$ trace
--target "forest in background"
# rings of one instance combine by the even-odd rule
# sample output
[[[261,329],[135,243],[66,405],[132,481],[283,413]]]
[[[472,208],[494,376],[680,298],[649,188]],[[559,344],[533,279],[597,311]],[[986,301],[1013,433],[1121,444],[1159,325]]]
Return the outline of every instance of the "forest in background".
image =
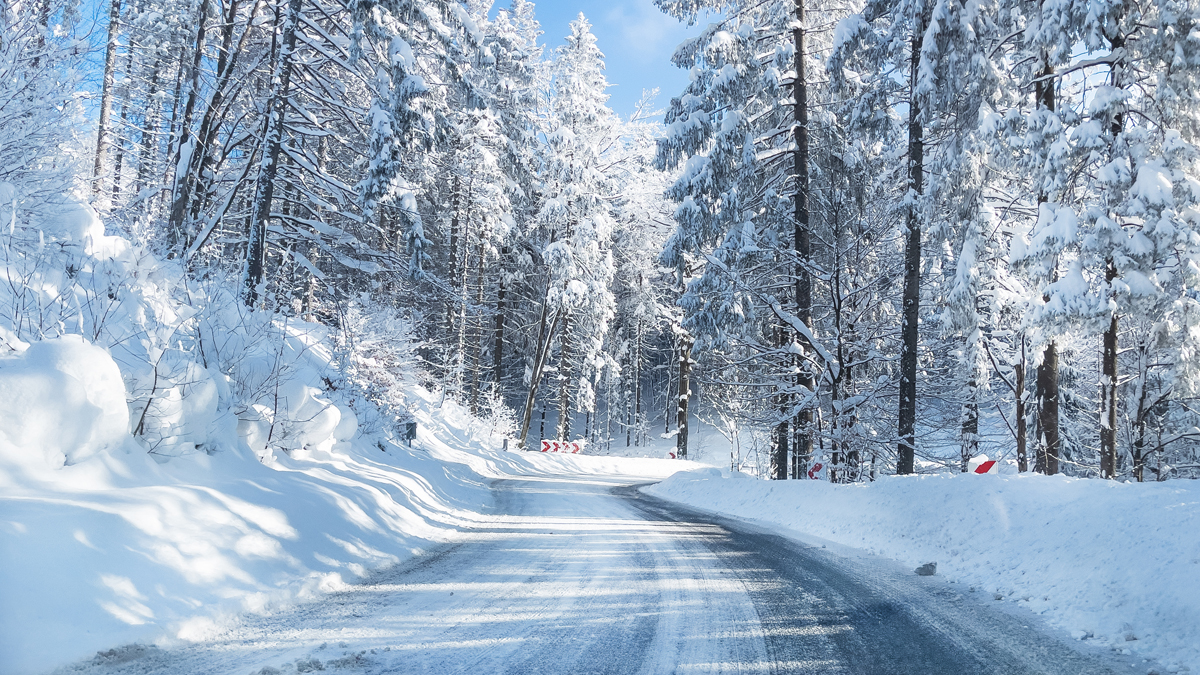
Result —
[[[831,482],[865,481],[879,474],[962,470],[980,453],[1015,461],[1018,470],[1140,480],[1200,476],[1200,431],[1193,406],[1200,384],[1198,101],[1200,94],[1200,8],[1197,3],[1099,0],[854,2],[657,0],[661,9],[685,22],[712,21],[676,50],[675,63],[691,71],[691,85],[671,95],[661,118],[651,97],[626,121],[606,107],[604,58],[582,15],[559,50],[545,50],[532,4],[519,0],[495,12],[488,2],[331,0],[110,0],[101,49],[94,55],[73,0],[8,0],[0,8],[0,220],[8,222],[0,335],[9,346],[75,332],[113,351],[126,379],[134,432],[151,452],[197,451],[165,424],[164,390],[184,401],[202,380],[190,363],[233,377],[239,420],[276,414],[279,388],[216,338],[220,327],[280,337],[291,320],[333,331],[344,379],[325,386],[354,389],[385,411],[384,426],[404,417],[390,379],[399,360],[414,364],[425,385],[504,426],[527,448],[542,438],[587,438],[592,452],[672,435],[684,456],[689,420],[702,419],[730,438],[732,465],[773,478],[804,477],[819,463]],[[91,201],[107,223],[139,246],[137,260],[106,269],[77,269],[73,252],[37,226],[70,193]],[[159,286],[131,321],[107,321],[125,293]],[[81,77],[98,72],[94,120],[83,113]]]

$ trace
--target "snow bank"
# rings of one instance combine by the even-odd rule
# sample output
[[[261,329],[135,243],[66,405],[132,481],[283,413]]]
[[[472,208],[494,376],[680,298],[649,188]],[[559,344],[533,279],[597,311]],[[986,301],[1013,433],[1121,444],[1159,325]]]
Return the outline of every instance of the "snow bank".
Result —
[[[1082,640],[1098,640],[1172,665],[1171,671],[1200,671],[1200,527],[1200,482],[1177,481],[1139,484],[1031,475],[942,475],[887,477],[871,484],[837,485],[819,481],[760,481],[714,469],[677,474],[645,492],[707,510],[770,523],[891,558],[912,566],[936,561],[938,575],[988,591],[1000,600],[1020,603]]]
[[[127,438],[129,419],[125,388],[119,368],[105,350],[88,343],[79,336],[68,335],[57,339],[42,341],[0,359],[0,423],[0,461],[35,470],[58,467],[83,461],[105,448],[122,444]]]
[[[277,439],[268,445],[266,411],[245,410],[234,442],[211,454],[197,451],[169,457],[153,454],[132,438],[120,372],[106,350],[69,336],[35,343],[0,360],[0,389],[15,394],[0,404],[0,609],[0,651],[5,675],[35,674],[128,642],[168,644],[206,638],[234,623],[242,612],[267,613],[341,589],[374,571],[409,558],[490,516],[489,479],[510,476],[581,474],[662,477],[694,465],[680,462],[506,452],[460,407],[415,387],[408,394],[410,411],[421,427],[412,448],[360,432],[353,410],[314,386],[315,371],[298,368],[278,387],[287,401],[285,414],[275,417]],[[194,392],[175,402],[178,408],[210,407],[209,396]]]
[[[195,640],[211,634],[240,612],[265,612],[341,588],[378,568],[403,560],[474,520],[490,500],[485,481],[462,465],[449,465],[418,450],[343,443],[341,448],[287,454],[273,450],[261,461],[245,451],[187,455],[161,464],[134,442],[99,451],[86,461],[52,470],[30,471],[24,448],[0,438],[0,574],[0,649],[6,674],[33,673],[131,641]],[[68,433],[83,427],[75,420]],[[50,419],[39,409],[36,419]]]

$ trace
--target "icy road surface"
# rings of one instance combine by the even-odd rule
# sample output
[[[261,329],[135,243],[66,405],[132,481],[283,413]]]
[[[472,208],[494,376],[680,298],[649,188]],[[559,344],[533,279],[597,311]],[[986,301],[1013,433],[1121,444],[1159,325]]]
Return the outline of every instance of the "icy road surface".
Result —
[[[878,560],[847,558],[771,534],[745,523],[700,514],[640,494],[630,480],[565,477],[496,481],[497,511],[491,525],[464,533],[459,540],[374,577],[353,590],[267,617],[251,617],[215,640],[168,649],[132,646],[119,648],[61,672],[163,674],[388,673],[544,673],[729,673],[980,674],[1132,672],[1099,653],[1080,653],[1020,615],[993,610],[981,596]]]

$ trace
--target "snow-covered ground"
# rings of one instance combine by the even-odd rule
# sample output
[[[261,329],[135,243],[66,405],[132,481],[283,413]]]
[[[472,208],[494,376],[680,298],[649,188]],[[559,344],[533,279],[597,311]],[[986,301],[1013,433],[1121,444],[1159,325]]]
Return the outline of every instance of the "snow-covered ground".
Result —
[[[0,653],[4,675],[35,673],[127,643],[167,644],[211,637],[244,612],[267,613],[341,589],[373,571],[411,557],[462,528],[473,526],[492,499],[487,480],[498,476],[574,473],[664,475],[696,464],[669,461],[502,452],[466,430],[469,420],[451,403],[438,408],[436,398],[415,395],[413,408],[420,430],[412,448],[387,444],[384,451],[368,440],[338,443],[328,450],[272,452],[262,462],[243,450],[191,454],[159,464],[132,440],[106,449],[89,449],[90,456],[58,469],[0,436]],[[49,420],[48,437],[90,428],[64,420]]]
[[[676,474],[645,492],[706,510],[787,528],[801,540],[819,538],[892,558],[913,567],[936,561],[938,575],[1032,610],[1078,639],[1103,641],[1116,649],[1159,659],[1171,672],[1200,671],[1200,483],[1188,481],[1137,484],[1033,475],[932,475],[883,478],[871,484],[835,485],[821,481],[763,482],[715,468]]]

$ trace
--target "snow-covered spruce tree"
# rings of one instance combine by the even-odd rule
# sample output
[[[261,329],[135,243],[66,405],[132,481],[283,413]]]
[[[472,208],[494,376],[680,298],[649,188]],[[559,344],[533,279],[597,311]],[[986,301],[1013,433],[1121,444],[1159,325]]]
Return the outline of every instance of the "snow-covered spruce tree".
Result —
[[[1074,65],[1084,78],[1101,73],[1102,81],[1087,98],[1078,126],[1071,131],[1071,142],[1087,177],[1079,210],[1081,235],[1080,257],[1090,285],[1100,291],[1083,319],[1095,321],[1086,333],[1102,332],[1099,466],[1102,477],[1114,478],[1122,467],[1137,480],[1143,480],[1149,453],[1166,449],[1152,439],[1151,426],[1178,395],[1189,397],[1196,389],[1187,361],[1195,339],[1188,327],[1198,308],[1190,289],[1195,282],[1194,259],[1200,223],[1195,215],[1200,202],[1197,177],[1196,119],[1200,110],[1193,96],[1200,74],[1200,41],[1192,36],[1200,20],[1200,7],[1174,4],[1108,2],[1090,5],[1080,28],[1092,58]],[[1123,383],[1119,366],[1122,332],[1127,343],[1127,378]],[[1118,451],[1121,418],[1126,425],[1126,446]]]
[[[677,388],[673,388],[675,340],[669,328],[674,310],[673,275],[664,274],[657,264],[657,258],[671,225],[669,202],[662,197],[669,182],[668,176],[653,167],[656,139],[661,133],[660,126],[645,121],[653,101],[653,93],[646,93],[630,120],[622,125],[622,137],[607,162],[616,169],[612,178],[620,187],[612,208],[615,224],[612,240],[614,267],[613,292],[617,306],[606,348],[614,362],[621,364],[621,378],[605,378],[605,412],[610,422],[616,412],[616,432],[624,431],[624,445],[644,445],[649,437],[651,419],[660,408],[664,416],[662,434],[670,433],[669,424],[678,419]],[[599,423],[591,426],[595,440],[599,440]],[[605,434],[615,431],[606,425]],[[662,407],[657,406],[660,392]]]
[[[613,224],[607,199],[612,189],[600,160],[618,139],[618,120],[608,107],[603,58],[586,19],[582,14],[570,24],[571,32],[555,59],[541,179],[541,203],[538,220],[546,242],[541,253],[548,270],[542,309],[522,425],[523,442],[532,417],[532,406],[553,340],[557,339],[558,439],[569,439],[573,411],[594,411],[593,379],[603,368],[611,366],[602,347],[614,309],[611,287],[613,264],[610,244]]]
[[[889,110],[902,99],[907,103],[906,163],[907,167],[906,190],[902,205],[905,242],[901,328],[896,472],[903,474],[915,471],[917,408],[917,389],[922,261],[922,235],[928,228],[930,202],[925,183],[925,130],[931,118],[930,101],[933,62],[925,57],[934,0],[906,0],[897,3],[869,1],[861,12],[844,19],[840,25],[830,67],[832,78],[842,91],[857,98],[847,124],[855,131],[877,130]],[[893,64],[900,69],[907,87],[900,86],[900,78],[892,73]]]
[[[1061,99],[1061,83],[1055,71],[1070,62],[1074,42],[1079,39],[1079,9],[1068,2],[1044,2],[1009,7],[1017,40],[1012,58],[1014,73],[1025,85],[1026,96],[1032,96],[1020,114],[1014,110],[1008,123],[1018,125],[1012,142],[1017,151],[1017,165],[1025,182],[1034,188],[1024,197],[1032,212],[1014,238],[1010,258],[1011,264],[1023,273],[1030,291],[1024,325],[1036,367],[1034,404],[1037,430],[1034,469],[1042,473],[1058,473],[1061,451],[1059,347],[1067,306],[1057,303],[1051,305],[1056,290],[1078,285],[1073,274],[1060,283],[1060,271],[1077,245],[1077,217],[1063,202],[1074,194],[1066,133],[1075,111]]]
[[[1005,204],[1003,173],[996,171],[998,148],[995,133],[998,115],[1020,100],[1013,81],[1004,75],[1005,64],[993,57],[1008,33],[1003,28],[998,5],[939,0],[932,5],[918,69],[917,91],[926,110],[926,164],[928,169],[929,223],[926,237],[933,269],[943,273],[929,275],[925,296],[931,300],[931,309],[940,310],[944,336],[953,342],[945,349],[929,349],[926,393],[951,404],[941,411],[927,409],[926,415],[946,417],[946,423],[931,425],[957,429],[960,451],[957,458],[937,458],[967,472],[970,458],[979,454],[981,441],[990,426],[980,412],[999,403],[991,399],[989,356],[999,316],[992,300],[1006,272],[1000,261],[1000,243],[994,235],[1000,220],[997,210]],[[950,372],[951,390],[938,391],[936,372]],[[937,355],[948,351],[956,357],[953,362],[938,362]],[[926,341],[936,342],[937,336],[925,335]]]
[[[999,316],[993,302],[1007,274],[996,266],[1000,249],[994,234],[1000,222],[998,207],[1009,207],[1007,173],[997,171],[996,129],[1001,117],[1018,98],[1012,83],[1003,74],[1007,65],[995,56],[1013,36],[999,5],[937,0],[868,4],[840,22],[829,66],[830,78],[845,103],[838,109],[850,136],[879,143],[883,154],[905,159],[905,175],[891,178],[877,171],[878,178],[895,181],[902,192],[894,202],[894,217],[903,223],[903,291],[900,309],[899,372],[893,373],[899,385],[897,472],[913,472],[920,438],[924,437],[921,458],[966,469],[968,458],[978,453],[985,423],[980,414],[990,388],[989,359]],[[961,450],[952,460],[936,450],[957,443]],[[903,127],[895,112],[899,110],[908,117]],[[942,331],[920,330],[940,323]]]
[[[774,388],[772,477],[802,474],[811,458],[817,381],[830,360],[829,352],[816,343],[812,317],[812,258],[809,96],[820,63],[813,57],[830,36],[812,28],[832,22],[835,10],[820,3],[796,2],[695,3],[659,0],[658,6],[678,19],[695,22],[702,10],[724,11],[724,18],[679,47],[674,57],[676,65],[693,69],[692,84],[670,104],[667,137],[659,143],[659,167],[683,169],[670,194],[680,205],[676,213],[678,228],[664,251],[663,262],[681,270],[690,256],[704,265],[701,277],[692,283],[682,301],[687,311],[685,326],[696,338],[697,350],[745,350],[757,378]],[[788,453],[794,433],[796,452]]]
[[[525,278],[527,251],[523,235],[534,221],[539,117],[539,92],[547,73],[540,44],[541,28],[534,15],[533,5],[525,0],[513,0],[510,7],[498,11],[495,21],[488,24],[483,46],[487,77],[477,89],[498,118],[501,141],[498,158],[509,183],[509,200],[512,224],[507,238],[500,241],[498,258],[489,268],[492,274],[489,286],[495,290],[491,341],[491,379],[504,401],[522,392],[522,383],[515,381],[524,369],[506,369],[506,345],[515,336],[519,339],[525,337],[512,320],[517,316],[518,299],[514,294]],[[509,347],[508,354],[518,353]]]
[[[499,258],[501,248],[509,241],[511,233],[511,206],[506,189],[509,182],[501,164],[503,144],[497,116],[488,109],[474,109],[451,114],[454,151],[446,154],[448,177],[455,189],[452,198],[446,286],[449,299],[447,307],[447,336],[454,343],[448,346],[454,358],[447,374],[447,386],[470,404],[472,414],[478,413],[481,387],[481,371],[484,350],[485,290],[489,285],[487,269]]]
[[[425,315],[417,327],[423,346],[421,352],[449,394],[465,403],[478,402],[483,391],[496,386],[510,403],[521,387],[514,381],[521,371],[508,367],[503,354],[520,353],[528,341],[526,324],[537,320],[526,316],[527,275],[536,265],[527,256],[531,251],[540,256],[535,223],[540,119],[545,70],[537,40],[541,33],[530,3],[517,2],[488,20],[488,3],[469,3],[453,33],[452,72],[429,78],[445,85],[427,89],[425,108],[432,113],[428,148],[412,147],[403,157],[406,184],[411,188],[420,221],[408,228],[414,294],[402,300]]]

